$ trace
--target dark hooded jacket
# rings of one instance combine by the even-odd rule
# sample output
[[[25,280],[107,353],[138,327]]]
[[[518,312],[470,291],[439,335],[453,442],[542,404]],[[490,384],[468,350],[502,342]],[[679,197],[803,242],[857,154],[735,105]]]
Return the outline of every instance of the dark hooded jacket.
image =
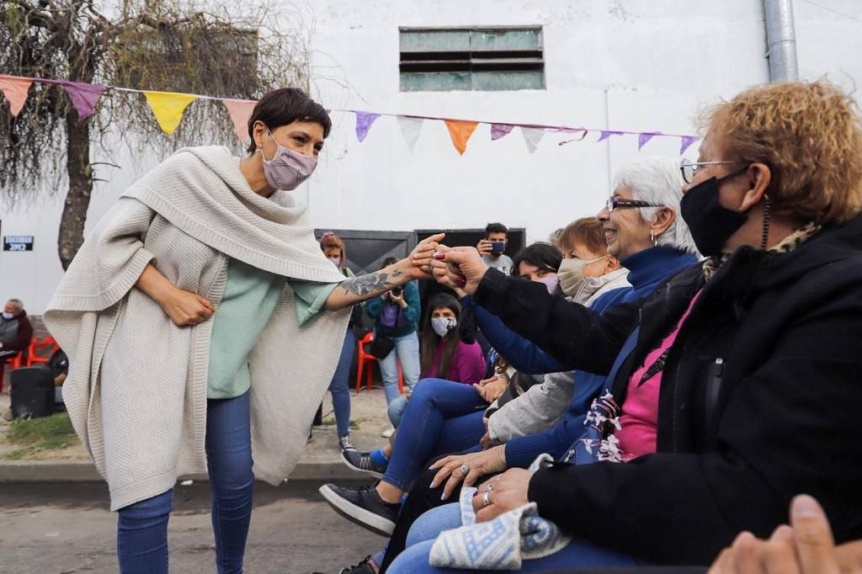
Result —
[[[637,303],[613,306],[600,317],[577,305],[546,296],[542,286],[509,279],[491,269],[480,284],[475,300],[568,367],[606,374],[618,368],[611,381],[615,399],[621,405],[630,376],[648,354],[674,328],[696,293],[701,292],[667,357],[660,388],[657,452],[625,464],[599,463],[583,466],[557,464],[532,475],[528,499],[537,502],[540,513],[573,534],[604,546],[659,563],[708,563],[744,529],[767,538],[775,527],[786,522],[791,497],[803,492],[817,497],[828,513],[837,542],[862,537],[862,386],[862,216],[842,226],[826,227],[792,252],[783,253],[741,248],[706,283],[700,263],[682,272],[648,298]],[[630,335],[637,344],[615,362]]]
[[[2,350],[26,351],[31,341],[33,332],[31,324],[27,316],[26,311],[22,311],[20,314],[10,319],[6,319],[0,316],[0,343],[3,343]]]

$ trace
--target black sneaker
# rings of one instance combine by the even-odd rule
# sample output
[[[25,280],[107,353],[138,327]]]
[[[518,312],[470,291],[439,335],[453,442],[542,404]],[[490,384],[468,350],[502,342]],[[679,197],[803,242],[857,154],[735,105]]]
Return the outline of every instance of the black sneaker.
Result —
[[[343,568],[339,571],[339,574],[376,574],[376,570],[370,564],[371,560],[371,556],[369,555],[359,563],[351,567]]]
[[[319,488],[320,493],[337,513],[351,521],[377,534],[388,537],[392,534],[400,508],[400,504],[390,504],[383,501],[377,493],[374,486],[363,487],[358,489],[340,487],[332,484],[327,484]]]
[[[341,457],[347,467],[352,470],[365,473],[381,479],[389,465],[378,465],[373,461],[368,452],[360,452],[356,450],[342,450]]]

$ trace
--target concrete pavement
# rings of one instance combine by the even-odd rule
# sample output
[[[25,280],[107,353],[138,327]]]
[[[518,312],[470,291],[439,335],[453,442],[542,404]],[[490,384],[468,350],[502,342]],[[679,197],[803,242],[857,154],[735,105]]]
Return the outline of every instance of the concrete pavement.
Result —
[[[5,433],[9,424],[0,420],[0,482],[76,482],[101,480],[84,448],[79,446],[59,451],[45,452],[30,460],[9,460],[4,457],[15,448],[5,442]],[[342,463],[330,396],[328,392],[323,402],[324,426],[314,427],[312,438],[290,479],[320,481],[361,479],[363,475],[349,469]],[[369,390],[364,389],[358,393],[351,387],[351,439],[360,450],[369,450],[385,443],[387,439],[381,438],[381,432],[390,427],[386,411],[386,402],[382,387],[376,386]],[[6,386],[0,394],[0,413],[9,407],[9,390]],[[206,477],[191,477],[199,480]]]

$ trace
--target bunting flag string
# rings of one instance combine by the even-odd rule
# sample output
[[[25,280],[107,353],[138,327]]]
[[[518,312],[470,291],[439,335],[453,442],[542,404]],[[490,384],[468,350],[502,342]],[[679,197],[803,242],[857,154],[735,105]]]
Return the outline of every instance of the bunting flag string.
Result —
[[[399,114],[345,109],[333,109],[326,112],[352,113],[355,117],[355,132],[358,142],[364,142],[379,117],[387,116],[396,118],[408,148],[412,153],[419,138],[425,120],[445,122],[453,146],[462,156],[466,151],[467,145],[479,124],[490,124],[490,140],[495,141],[506,137],[515,127],[519,127],[529,153],[534,153],[547,132],[576,133],[577,137],[557,143],[562,144],[583,141],[590,132],[599,132],[596,143],[618,136],[637,135],[639,151],[655,138],[674,138],[680,141],[680,156],[701,138],[695,135],[666,133],[659,131],[637,131],[549,125],[491,122],[472,119]],[[97,101],[107,91],[143,94],[161,129],[170,136],[176,130],[189,104],[198,99],[221,101],[227,110],[237,136],[242,142],[248,139],[248,121],[256,102],[252,100],[243,100],[194,94],[142,90],[53,79],[0,75],[0,90],[8,102],[11,114],[16,117],[20,114],[27,99],[29,89],[34,82],[58,85],[66,92],[77,112],[79,122],[86,120],[94,113]]]

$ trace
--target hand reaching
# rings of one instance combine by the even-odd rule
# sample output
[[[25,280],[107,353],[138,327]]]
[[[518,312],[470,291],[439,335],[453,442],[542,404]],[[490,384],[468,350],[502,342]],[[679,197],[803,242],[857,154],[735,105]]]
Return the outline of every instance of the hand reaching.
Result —
[[[448,249],[438,243],[445,238],[445,233],[440,233],[432,235],[418,243],[411,253],[408,258],[411,264],[411,272],[413,275],[413,279],[433,279],[432,273],[433,263],[435,262],[434,255],[442,249]]]
[[[489,268],[476,249],[471,247],[455,247],[436,254],[433,266],[433,274],[435,279],[442,284],[461,288],[467,294],[474,294],[479,283]]]

